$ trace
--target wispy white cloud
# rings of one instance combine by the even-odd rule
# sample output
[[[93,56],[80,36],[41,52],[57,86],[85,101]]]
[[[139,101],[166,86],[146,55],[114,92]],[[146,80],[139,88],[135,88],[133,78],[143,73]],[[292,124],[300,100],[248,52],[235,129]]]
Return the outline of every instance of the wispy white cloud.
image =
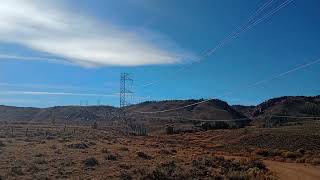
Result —
[[[56,92],[38,91],[0,91],[0,95],[13,95],[32,96],[79,96],[88,97],[107,98],[119,98],[119,93],[104,94],[90,93],[85,93],[65,92]],[[138,96],[135,95],[131,97],[134,103],[144,101],[150,99],[150,96],[146,97]],[[11,103],[28,102],[23,100],[19,101],[16,101],[18,100],[14,99],[11,101],[8,100],[10,99],[6,99],[6,101],[2,100],[2,102],[0,99],[0,103],[4,103],[9,102]]]
[[[119,86],[117,83],[112,84],[114,83],[105,84],[104,87],[98,88],[85,87],[70,85],[49,84],[45,84],[27,83],[16,83],[0,82],[0,87],[8,87],[17,88],[21,88],[26,89],[24,88],[34,89],[38,89],[44,90],[42,89],[67,90],[65,89],[72,90],[70,89],[74,90],[89,91],[87,90],[99,92],[108,90],[113,89]]]
[[[25,56],[10,55],[4,54],[0,54],[0,59],[12,60],[16,60],[33,61],[46,61],[52,63],[63,64],[72,65],[72,63],[71,63],[66,60],[54,58],[41,57]]]
[[[82,93],[64,92],[55,92],[37,91],[4,91],[0,92],[1,95],[44,95],[49,96],[47,95],[60,96],[80,96],[97,97],[118,97],[118,95],[116,93],[112,94],[96,94]]]
[[[0,3],[0,41],[8,43],[15,43],[40,52],[44,52],[63,59],[62,62],[65,61],[88,67],[103,66],[107,65],[116,66],[130,66],[160,64],[171,64],[183,62],[182,58],[186,53],[166,37],[146,31],[139,35],[138,33],[132,31],[128,28],[123,28],[107,22],[102,22],[94,18],[85,16],[80,14],[70,13],[70,11],[65,9],[61,3],[57,4],[58,1],[53,2],[48,0],[5,0]],[[57,63],[61,63],[59,59],[29,57],[25,58],[13,55],[1,55],[0,59],[42,60]]]
[[[16,98],[18,99],[12,98],[0,98],[0,104],[15,104],[13,103],[25,104],[39,102],[39,101],[32,99],[24,99],[18,98],[20,99]]]

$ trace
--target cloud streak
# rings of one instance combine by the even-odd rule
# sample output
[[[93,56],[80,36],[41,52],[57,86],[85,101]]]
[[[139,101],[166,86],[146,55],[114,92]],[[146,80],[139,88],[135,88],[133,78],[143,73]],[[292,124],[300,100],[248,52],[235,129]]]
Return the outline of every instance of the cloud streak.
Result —
[[[37,91],[2,91],[4,92],[0,92],[1,95],[42,95],[49,96],[47,95],[60,96],[80,96],[97,97],[112,97],[117,98],[119,97],[116,93],[112,94],[97,94],[81,93],[63,92],[55,92]]]
[[[115,98],[119,98],[119,93],[104,94],[92,93],[83,93],[65,92],[57,92],[39,91],[0,91],[0,95],[26,95],[45,96],[78,96],[97,97],[104,97]],[[143,100],[150,99],[150,96],[145,97],[139,96],[131,96],[137,100]]]
[[[111,85],[106,84],[104,87],[98,88],[85,87],[70,85],[64,85],[46,84],[41,84],[15,83],[0,82],[0,87],[7,87],[20,88],[43,89],[41,90],[46,89],[65,90],[68,89],[80,90],[84,90],[89,91],[87,90],[94,91],[104,91],[118,87],[118,85],[114,84],[109,84]]]
[[[52,63],[61,64],[72,65],[72,63],[71,63],[66,60],[54,58],[40,57],[24,56],[10,55],[4,54],[0,54],[0,59],[11,60],[16,60],[33,61],[46,61]]]
[[[29,57],[25,57],[14,55],[1,55],[0,59],[40,60],[47,61],[53,63],[62,63],[69,62],[86,67],[113,66],[132,66],[147,65],[170,64],[180,63],[183,61],[182,57],[188,54],[167,38],[158,34],[146,31],[141,35],[127,28],[123,28],[107,22],[102,22],[96,19],[79,14],[74,14],[63,8],[63,4],[53,4],[53,2],[48,0],[6,0],[0,3],[0,41],[7,43],[15,43],[37,51],[47,53],[58,58]]]

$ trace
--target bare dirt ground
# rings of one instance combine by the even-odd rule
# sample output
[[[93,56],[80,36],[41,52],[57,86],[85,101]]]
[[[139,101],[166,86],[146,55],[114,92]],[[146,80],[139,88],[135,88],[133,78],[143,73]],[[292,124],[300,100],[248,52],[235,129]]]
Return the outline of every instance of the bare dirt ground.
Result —
[[[314,166],[306,164],[290,163],[281,162],[269,161],[264,161],[268,168],[273,172],[279,177],[279,179],[301,180],[313,180],[320,179],[320,167],[318,166]]]
[[[215,130],[202,132],[171,135],[127,136],[110,127],[101,127],[94,129],[88,126],[36,125],[8,125],[0,127],[0,179],[212,179],[216,178],[225,179],[292,179],[302,177],[306,179],[319,179],[319,158],[320,124],[307,125],[267,129],[251,127],[243,129],[225,130]],[[245,159],[233,158],[224,158],[223,156],[245,157]]]
[[[285,179],[296,180],[305,180],[303,179],[309,180],[313,180],[320,179],[320,166],[316,166],[308,164],[280,162],[268,160],[263,160],[263,161],[266,166],[273,174],[277,179],[282,179],[287,180]],[[249,157],[224,155],[225,160],[226,159],[246,159]]]

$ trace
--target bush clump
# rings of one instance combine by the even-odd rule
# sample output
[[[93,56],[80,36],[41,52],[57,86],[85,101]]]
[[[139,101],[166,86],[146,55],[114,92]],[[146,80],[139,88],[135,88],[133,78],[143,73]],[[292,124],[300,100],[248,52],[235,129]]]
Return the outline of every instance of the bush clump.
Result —
[[[167,126],[166,129],[166,134],[171,135],[175,133],[174,131],[174,127],[170,126]]]
[[[123,180],[132,180],[133,179],[131,175],[132,174],[130,174],[127,172],[121,172],[120,179]]]
[[[302,156],[302,154],[296,152],[286,151],[285,151],[282,153],[282,157],[287,158],[294,159],[298,158]]]
[[[0,147],[5,147],[5,145],[3,141],[1,139],[0,141]]]
[[[201,127],[204,130],[220,129],[226,129],[230,128],[229,124],[225,122],[220,121],[222,122],[216,121],[218,122],[207,122],[202,124]]]
[[[82,162],[86,165],[84,166],[91,167],[99,165],[99,163],[97,159],[93,157],[86,159]]]
[[[153,158],[153,157],[143,152],[139,151],[140,152],[137,152],[138,157],[142,158],[143,159],[149,160]]]
[[[320,158],[315,158],[311,160],[310,163],[313,165],[320,165]]]
[[[118,157],[118,156],[111,154],[109,154],[105,156],[105,158],[106,160],[117,161]]]
[[[109,151],[107,148],[103,148],[102,147],[101,152],[105,154],[110,152]]]
[[[188,177],[187,173],[185,173],[183,169],[177,166],[174,161],[172,161],[170,162],[158,165],[157,166],[155,169],[148,173],[144,174],[143,174],[141,179],[148,180],[181,180],[188,179]]]
[[[259,149],[255,151],[255,154],[260,156],[267,157],[270,155],[269,151],[267,150],[261,149]]]
[[[90,147],[86,144],[82,142],[80,143],[71,144],[67,145],[68,148],[75,149],[85,149]]]
[[[140,179],[149,180],[158,180],[162,179],[166,180],[193,179],[272,179],[272,177],[269,173],[268,170],[262,161],[255,159],[248,160],[244,159],[240,160],[228,159],[224,159],[224,157],[215,157],[203,157],[196,159],[192,161],[191,166],[186,166],[183,168],[177,164],[173,161],[158,165],[154,169],[142,171],[140,172],[142,175]]]
[[[21,167],[15,166],[16,167],[12,167],[11,170],[11,174],[14,175],[20,175],[18,176],[24,175],[23,171]]]

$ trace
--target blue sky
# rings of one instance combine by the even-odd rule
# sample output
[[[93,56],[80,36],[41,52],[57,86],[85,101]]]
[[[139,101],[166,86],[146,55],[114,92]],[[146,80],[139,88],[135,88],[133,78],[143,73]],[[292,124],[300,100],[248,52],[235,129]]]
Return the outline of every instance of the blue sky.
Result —
[[[130,72],[134,81],[132,102],[148,100],[203,98],[217,97],[231,104],[256,104],[273,97],[288,95],[320,95],[320,64],[316,63],[304,68],[249,88],[242,88],[285,72],[320,58],[320,30],[319,12],[320,2],[316,0],[296,0],[291,3],[226,45],[218,49],[215,53],[199,62],[193,63],[204,51],[214,47],[238,27],[248,20],[254,12],[266,3],[272,2],[263,13],[268,13],[286,0],[226,0],[222,1],[214,0],[177,0],[173,1],[165,0],[83,0],[75,1],[65,0],[49,1],[31,0],[27,3],[22,0],[8,0],[0,4],[0,104],[20,106],[29,106],[44,107],[60,105],[76,105],[87,100],[90,106],[98,103],[118,106],[119,81],[121,72]],[[153,85],[141,86],[151,83]]]

